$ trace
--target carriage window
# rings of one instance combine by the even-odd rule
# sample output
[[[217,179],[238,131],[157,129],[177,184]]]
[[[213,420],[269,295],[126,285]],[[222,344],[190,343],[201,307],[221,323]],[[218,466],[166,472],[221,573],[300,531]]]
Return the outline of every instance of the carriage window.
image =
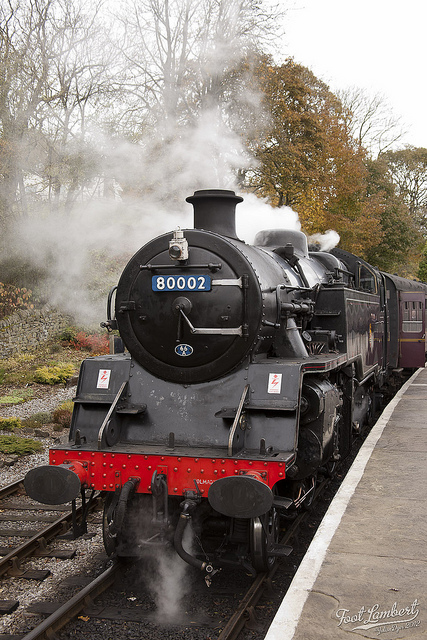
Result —
[[[359,284],[358,288],[365,291],[372,293],[377,293],[376,279],[375,275],[368,268],[363,265],[359,265]]]
[[[418,333],[422,331],[423,327],[423,306],[421,301],[405,301],[403,308],[402,331],[408,333]]]

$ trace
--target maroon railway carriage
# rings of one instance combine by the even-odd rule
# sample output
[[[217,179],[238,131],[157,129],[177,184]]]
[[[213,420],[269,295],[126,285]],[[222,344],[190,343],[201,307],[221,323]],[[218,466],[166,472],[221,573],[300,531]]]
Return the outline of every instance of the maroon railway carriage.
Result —
[[[426,344],[425,328],[426,322],[426,285],[420,282],[408,280],[395,275],[384,273],[384,277],[389,311],[389,325],[388,348],[389,366],[393,368],[404,368],[423,367],[425,362]]]

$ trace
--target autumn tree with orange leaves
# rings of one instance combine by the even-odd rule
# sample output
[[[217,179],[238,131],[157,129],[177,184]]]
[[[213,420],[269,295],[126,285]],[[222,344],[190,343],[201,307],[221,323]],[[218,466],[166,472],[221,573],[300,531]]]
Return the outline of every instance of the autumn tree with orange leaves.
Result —
[[[367,193],[368,172],[366,166],[366,154],[353,138],[346,125],[346,120],[342,105],[336,96],[308,69],[290,60],[280,66],[275,66],[269,57],[263,57],[258,64],[255,74],[264,97],[264,106],[271,115],[269,126],[258,138],[254,138],[251,150],[258,163],[256,167],[245,173],[244,180],[245,187],[260,196],[266,197],[273,206],[289,206],[298,212],[304,230],[308,233],[323,232],[332,227],[341,235],[341,246],[360,255],[370,247],[378,243],[382,236],[381,220],[382,198]]]

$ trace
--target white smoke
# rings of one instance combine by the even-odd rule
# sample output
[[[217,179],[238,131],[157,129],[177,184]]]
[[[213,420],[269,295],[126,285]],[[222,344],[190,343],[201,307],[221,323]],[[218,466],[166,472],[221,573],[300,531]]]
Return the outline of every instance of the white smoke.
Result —
[[[156,612],[155,617],[158,624],[167,624],[179,623],[182,619],[183,614],[185,607],[183,600],[189,591],[191,587],[188,575],[189,566],[173,551],[167,554],[165,553],[156,557],[156,568],[157,572],[154,580],[150,587],[155,596]]]
[[[46,194],[38,196],[40,210],[46,207],[44,216],[35,212],[18,224],[15,231],[16,245],[13,251],[40,270],[45,271],[44,297],[53,306],[74,316],[76,322],[84,325],[98,323],[105,319],[105,303],[108,290],[115,285],[130,256],[152,238],[177,228],[193,228],[193,208],[184,200],[196,190],[216,188],[239,190],[236,186],[236,172],[254,166],[254,160],[250,158],[244,144],[245,134],[266,124],[268,117],[263,108],[259,93],[246,88],[234,96],[236,106],[232,111],[227,104],[212,106],[212,101],[186,119],[184,127],[175,116],[147,124],[138,129],[138,144],[110,138],[86,121],[87,136],[93,143],[94,157],[102,158],[100,172],[95,168],[94,184],[99,179],[98,194],[93,183],[87,186],[70,212],[64,214],[64,203],[47,213],[48,203]],[[276,209],[249,193],[236,208],[237,235],[250,244],[261,229],[276,228],[300,229],[297,214],[287,207]],[[218,41],[209,44],[202,76],[220,77],[227,65],[223,59],[231,56],[230,65],[243,54],[239,44],[230,50],[228,37]],[[100,197],[109,181],[108,197]],[[102,183],[103,170],[109,178]],[[40,166],[44,165],[46,158],[40,157]]]
[[[183,624],[186,609],[185,598],[191,590],[190,567],[170,546],[151,547],[147,545],[147,556],[142,560],[140,578],[153,598],[155,607],[155,616],[156,624],[162,625]],[[191,526],[187,526],[184,532],[183,541],[183,547],[190,554],[193,538],[193,532]],[[145,525],[148,529],[150,524],[147,519]]]
[[[249,244],[252,244],[257,233],[262,230],[273,229],[278,229],[301,230],[301,226],[297,213],[289,207],[274,208],[263,199],[258,198],[252,194],[243,194],[244,199],[242,203],[238,204],[236,208],[236,232],[238,237]]]
[[[149,240],[178,227],[193,228],[193,207],[184,200],[198,189],[212,188],[212,184],[233,190],[235,169],[248,163],[240,138],[228,129],[213,110],[201,114],[195,125],[173,137],[156,153],[129,143],[114,144],[99,134],[99,142],[109,159],[109,173],[115,184],[115,197],[92,199],[77,205],[67,215],[62,211],[53,211],[46,217],[33,215],[15,226],[15,255],[19,255],[38,269],[45,270],[46,274],[43,284],[45,296],[51,305],[72,315],[78,323],[85,325],[96,324],[105,319],[105,301],[108,290],[115,285],[130,256]],[[114,272],[105,268],[105,260],[96,260],[99,255],[107,256],[107,263],[119,256]]]
[[[328,230],[323,234],[317,233],[313,234],[308,237],[308,241],[309,245],[314,244],[319,246],[320,251],[324,251],[327,252],[337,246],[340,240],[340,236],[336,231],[332,230]]]
[[[178,227],[193,228],[193,206],[185,202],[185,197],[194,192],[184,180],[188,187],[180,202],[175,199],[171,202],[155,192],[143,199],[109,200],[94,201],[80,208],[68,217],[63,215],[28,219],[15,230],[20,247],[25,249],[25,255],[37,269],[46,270],[44,285],[49,304],[73,316],[82,325],[98,324],[106,318],[106,295],[109,289],[115,285],[130,256],[151,239]],[[284,229],[301,230],[301,225],[297,213],[288,207],[274,208],[265,201],[251,194],[243,194],[244,201],[236,206],[236,235],[249,244],[253,243],[256,233],[265,229]],[[322,251],[328,251],[339,243],[339,235],[331,230],[323,234],[315,234],[309,237],[309,243],[316,243]],[[199,188],[212,188],[212,183],[199,181]]]
[[[115,285],[129,257],[141,246],[151,238],[166,230],[175,223],[157,206],[154,210],[139,203],[130,203],[125,207],[106,202],[97,202],[75,212],[72,217],[53,216],[48,219],[28,219],[16,229],[16,236],[19,240],[19,246],[27,251],[25,256],[35,268],[45,272],[42,294],[52,306],[70,314],[79,323],[86,325],[98,323],[106,318],[105,305],[107,291]]]

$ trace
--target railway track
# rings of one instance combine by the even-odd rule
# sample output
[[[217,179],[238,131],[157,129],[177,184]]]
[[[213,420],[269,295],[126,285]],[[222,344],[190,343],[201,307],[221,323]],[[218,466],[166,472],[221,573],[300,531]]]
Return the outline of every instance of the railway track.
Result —
[[[126,571],[126,566],[116,561],[88,584],[69,597],[66,602],[42,602],[31,605],[28,610],[30,613],[48,616],[30,632],[21,636],[23,640],[49,639],[71,621],[80,616],[80,619],[98,619],[98,621],[114,618],[115,622],[121,622],[126,626],[130,619],[143,625],[148,620],[154,618],[146,611],[139,611],[135,608],[129,609],[118,604],[116,609],[94,602],[95,598],[107,590],[118,580],[127,581],[123,575]],[[237,606],[230,602],[229,608],[235,610],[228,620],[222,616],[208,615],[199,619],[195,616],[183,616],[176,629],[192,626],[193,634],[198,627],[203,634],[207,628],[216,629],[209,637],[219,640],[235,640],[245,627],[256,627],[256,605],[267,589],[271,589],[272,580],[281,563],[277,562],[269,573],[258,574],[245,591]],[[308,515],[308,511],[303,511],[288,527],[280,543],[288,545]],[[330,480],[326,480],[316,489],[316,497],[320,496]],[[233,594],[232,589],[229,594],[231,602]]]
[[[65,506],[65,513],[58,517],[54,517],[53,521],[31,535],[31,531],[28,539],[23,542],[15,548],[8,550],[2,546],[1,551],[5,552],[0,559],[0,577],[6,574],[14,576],[23,576],[26,572],[22,565],[22,561],[33,556],[51,556],[59,558],[71,557],[63,551],[52,551],[47,548],[48,543],[60,535],[66,534],[75,521],[81,517],[83,510],[87,508],[92,511],[100,507],[102,502],[98,495],[89,505],[80,505],[75,511]],[[27,512],[41,511],[40,505],[26,504],[21,499],[21,502],[3,505],[0,503],[1,515],[0,520],[12,522],[16,520],[23,521],[43,522],[46,518],[45,511],[53,513],[62,511],[61,507],[57,506],[53,509],[43,504],[43,513],[33,516]],[[0,501],[23,490],[23,480],[18,480],[0,491]],[[28,531],[21,529],[1,529],[0,535],[23,537],[28,536]],[[14,516],[12,511],[26,511],[25,515]],[[33,571],[30,577],[37,579]]]
[[[93,580],[86,586],[50,615],[41,623],[30,632],[23,637],[23,640],[39,640],[52,638],[54,633],[65,626],[71,620],[76,616],[90,603],[113,583],[120,568],[120,562],[116,561],[98,577]]]
[[[245,626],[257,626],[256,610],[256,606],[266,589],[272,590],[272,580],[279,567],[279,563],[277,561],[268,573],[262,573],[258,574],[240,602],[238,608],[225,625],[217,639],[220,640],[236,640]],[[307,516],[307,511],[300,513],[282,539],[280,544],[289,544],[297,531]]]
[[[37,638],[51,638],[54,634],[59,640],[69,638],[69,630],[75,638],[97,637],[89,630],[94,624],[106,629],[109,636],[116,623],[125,629],[132,623],[144,630],[140,638],[162,638],[162,626],[154,627],[157,631],[148,631],[149,626],[158,624],[155,607],[142,606],[142,602],[150,598],[150,593],[128,591],[129,579],[123,576],[125,571],[121,563],[115,563],[106,569],[105,559],[100,573],[91,582],[71,578],[59,583],[58,593],[63,583],[73,584],[74,588],[66,590],[67,596],[60,600],[61,596],[42,602],[33,602],[26,608],[26,615],[38,616],[40,622],[31,631],[13,636],[13,640],[33,640]],[[289,563],[277,562],[269,573],[260,574],[253,580],[246,580],[246,587],[220,586],[228,583],[224,572],[223,579],[213,583],[211,590],[204,590],[201,608],[207,611],[204,616],[194,614],[189,606],[189,613],[183,612],[179,619],[168,628],[168,637],[173,638],[176,630],[176,637],[180,638],[191,627],[191,638],[218,640],[232,640],[249,637],[263,637],[259,622],[263,617],[258,615],[257,606],[262,603],[266,594],[270,601],[276,574],[282,572],[285,565],[287,572],[293,572],[294,560]],[[281,544],[289,544],[293,538],[299,539],[299,531],[308,517],[312,516],[311,512],[302,511],[294,521],[288,523],[284,536],[281,540]],[[317,486],[313,505],[318,504],[330,482],[328,477]],[[10,497],[20,490],[20,482],[0,490],[0,502],[6,496]],[[203,588],[196,572],[192,583],[199,585],[191,598],[199,598]],[[26,542],[35,545],[35,550],[40,549],[41,531]],[[64,519],[69,528],[70,513],[66,512],[42,531]],[[213,595],[217,602],[217,610],[208,607],[207,599]],[[278,603],[283,596],[282,591],[273,597]],[[27,550],[22,558],[29,558],[32,552]],[[122,594],[123,598],[120,603],[116,593]],[[14,569],[8,557],[8,568]],[[117,590],[108,598],[110,589]],[[236,603],[236,591],[241,593]],[[0,640],[6,640],[7,636],[0,635]],[[138,599],[140,606],[133,606]],[[119,631],[114,637],[121,638]]]
[[[91,617],[102,619],[112,617],[111,609],[102,605],[96,606],[95,599],[112,585],[123,569],[120,562],[116,561],[99,576],[79,591],[67,601],[60,605],[56,603],[38,603],[28,609],[32,613],[47,613],[52,610],[48,617],[27,634],[22,636],[22,640],[46,640],[50,638],[71,621],[79,616],[83,619]],[[274,570],[266,574],[258,574],[240,601],[237,609],[230,619],[225,623],[217,617],[212,617],[210,625],[206,617],[200,623],[196,617],[187,617],[180,623],[171,623],[177,630],[191,626],[195,628],[217,627],[224,626],[219,636],[214,635],[220,640],[232,640],[236,638],[248,622],[255,620],[254,610],[257,603],[275,572]],[[138,612],[133,611],[134,615],[130,617],[128,611],[118,606],[113,612],[115,622],[127,623],[130,619],[141,624],[145,623],[151,616],[144,611],[139,616]]]
[[[70,530],[74,522],[78,525],[81,514],[84,508],[91,512],[100,507],[101,501],[98,495],[92,501],[81,504],[74,509],[69,506],[51,506],[36,504],[26,496],[22,478],[0,489],[0,579],[2,583],[2,599],[0,598],[0,616],[6,616],[15,612],[20,604],[21,597],[30,587],[24,588],[23,581],[32,586],[43,581],[52,574],[49,568],[34,568],[34,563],[64,560],[70,560],[74,558],[78,541],[70,548],[69,542],[66,547],[60,538],[73,540]],[[15,589],[9,583],[14,579],[22,579]],[[10,598],[4,598],[7,591]]]

